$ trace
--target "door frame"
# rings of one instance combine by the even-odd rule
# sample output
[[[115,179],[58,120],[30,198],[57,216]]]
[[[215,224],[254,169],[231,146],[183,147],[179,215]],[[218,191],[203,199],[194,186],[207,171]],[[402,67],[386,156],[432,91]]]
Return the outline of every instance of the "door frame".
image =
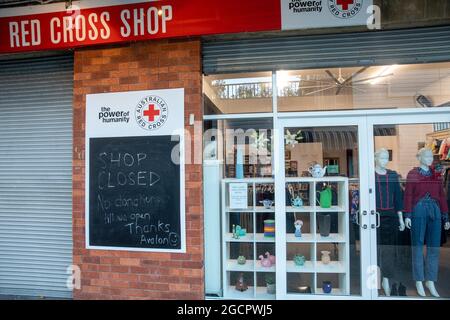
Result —
[[[392,112],[384,114],[373,114],[367,115],[367,130],[368,138],[367,142],[368,146],[368,159],[374,159],[375,148],[374,139],[374,127],[378,125],[402,125],[429,124],[443,122],[450,122],[450,110],[449,106],[444,108],[439,108],[421,109],[420,112],[416,112],[400,113]],[[374,229],[370,228],[370,255],[371,265],[377,266],[377,239],[376,228]],[[396,296],[392,297],[379,296],[377,288],[371,290],[371,299],[376,300],[387,300],[400,299],[411,300],[424,299],[419,297],[409,297],[401,298]],[[374,161],[369,161],[369,168],[368,173],[369,187],[371,190],[375,190],[375,166]],[[376,196],[375,192],[370,192],[370,212],[376,212]],[[376,225],[376,215],[370,214],[369,217],[369,226]],[[381,282],[381,274],[378,281]],[[402,117],[398,117],[401,113]]]
[[[361,161],[368,152],[367,147],[367,143],[360,143],[367,140],[367,131],[366,117],[362,116],[352,116],[335,114],[331,117],[324,118],[324,114],[321,112],[319,117],[311,116],[312,117],[297,116],[278,119],[274,137],[275,143],[274,161],[275,175],[275,210],[276,229],[280,230],[286,230],[285,195],[285,174],[284,151],[284,131],[286,127],[321,127],[344,126],[356,126],[358,129],[358,153],[361,190],[368,190],[368,176],[363,173],[368,171],[368,161]],[[286,277],[286,232],[276,232],[276,261],[277,265],[276,274],[276,287],[277,299],[330,300],[344,300],[363,299],[367,300],[371,298],[370,292],[365,284],[367,281],[367,274],[362,270],[368,270],[370,263],[370,237],[369,228],[363,230],[361,226],[360,239],[361,246],[360,257],[361,277],[360,281],[361,285],[361,296],[347,296],[335,295],[331,296],[315,295],[291,294],[286,293],[287,282]],[[368,193],[360,192],[360,212],[369,212],[369,200]],[[364,225],[369,226],[369,214],[364,215],[360,215],[360,226]]]
[[[378,109],[347,111],[290,112],[278,113],[274,119],[274,163],[275,191],[275,214],[277,230],[286,230],[285,207],[285,173],[284,150],[284,128],[288,127],[315,126],[319,127],[346,126],[358,126],[358,139],[360,186],[360,212],[365,212],[369,214],[360,215],[360,231],[361,296],[338,296],[304,295],[286,294],[286,232],[277,232],[275,241],[276,247],[276,261],[277,265],[276,274],[276,293],[277,299],[327,300],[375,300],[396,299],[400,297],[379,297],[378,292],[378,287],[380,283],[380,276],[376,273],[377,259],[377,249],[376,228],[371,227],[377,224],[376,215],[371,213],[376,212],[375,193],[369,190],[375,190],[374,161],[368,161],[374,158],[374,126],[386,124],[398,125],[405,124],[419,124],[445,122],[450,122],[450,107],[419,109],[415,108],[401,109]],[[362,229],[362,225],[367,225],[367,229]],[[405,298],[409,300],[414,300],[417,298]],[[373,282],[379,284],[374,287]]]

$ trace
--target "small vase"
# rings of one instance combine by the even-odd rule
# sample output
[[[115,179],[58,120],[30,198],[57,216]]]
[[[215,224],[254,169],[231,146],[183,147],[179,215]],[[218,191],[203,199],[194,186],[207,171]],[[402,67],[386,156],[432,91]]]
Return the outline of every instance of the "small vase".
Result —
[[[244,158],[243,149],[241,146],[237,146],[236,159],[236,165],[235,174],[237,179],[243,179],[244,177]]]
[[[327,264],[329,264],[331,260],[330,257],[330,251],[321,251],[322,254],[321,259],[322,263],[326,265]]]
[[[274,220],[268,219],[270,220],[264,220],[264,237],[275,237],[275,220]]]
[[[246,263],[246,258],[243,256],[239,256],[237,260],[237,263],[240,265],[245,265]]]
[[[270,294],[275,294],[276,292],[276,288],[275,284],[267,284],[267,293]]]
[[[302,255],[295,255],[293,259],[294,262],[296,266],[302,266],[304,265],[306,260],[304,256]]]
[[[332,286],[330,281],[323,281],[323,283],[322,288],[324,293],[327,294],[331,293],[332,289]]]
[[[327,214],[326,215],[320,214],[316,217],[318,217],[318,224],[320,235],[323,237],[328,237],[330,233],[331,221],[331,215]]]

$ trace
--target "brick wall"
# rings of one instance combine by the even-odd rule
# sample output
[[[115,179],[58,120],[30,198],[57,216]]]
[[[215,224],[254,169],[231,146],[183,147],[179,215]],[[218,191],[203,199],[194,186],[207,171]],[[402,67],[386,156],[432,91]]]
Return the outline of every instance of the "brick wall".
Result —
[[[76,50],[74,65],[73,181],[73,263],[81,267],[81,290],[74,290],[74,299],[204,299],[202,177],[201,164],[186,164],[186,232],[187,250],[186,254],[91,250],[85,250],[85,140],[85,118],[86,94],[152,89],[185,88],[185,127],[193,134],[193,130],[188,124],[189,113],[194,113],[197,120],[202,118],[201,100],[201,86],[200,39],[184,39],[178,40],[149,41],[128,44],[118,47],[97,48]],[[193,142],[186,139],[186,144]]]

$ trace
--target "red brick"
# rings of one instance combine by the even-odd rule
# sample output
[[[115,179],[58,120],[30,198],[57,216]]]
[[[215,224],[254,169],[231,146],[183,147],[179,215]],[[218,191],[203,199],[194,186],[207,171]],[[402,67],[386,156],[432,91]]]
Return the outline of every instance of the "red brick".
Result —
[[[84,236],[85,166],[85,112],[86,94],[95,93],[185,87],[186,115],[193,112],[199,120],[202,114],[202,82],[199,39],[171,39],[167,40],[145,41],[124,44],[118,47],[101,47],[76,50],[74,67],[73,132],[73,261],[82,268],[82,290],[74,290],[74,299],[204,299],[204,291],[202,193],[202,164],[186,166],[186,214],[187,254],[155,253],[122,251],[86,250]],[[192,134],[192,129],[187,126],[188,131]]]

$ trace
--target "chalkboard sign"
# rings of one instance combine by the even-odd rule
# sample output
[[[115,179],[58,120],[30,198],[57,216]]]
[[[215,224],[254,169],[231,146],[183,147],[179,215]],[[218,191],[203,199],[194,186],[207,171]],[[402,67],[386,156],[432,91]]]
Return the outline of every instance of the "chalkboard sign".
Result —
[[[180,165],[171,160],[171,156],[179,141],[174,141],[173,136],[141,136],[131,137],[89,138],[89,246],[179,250],[181,248],[180,189]]]

